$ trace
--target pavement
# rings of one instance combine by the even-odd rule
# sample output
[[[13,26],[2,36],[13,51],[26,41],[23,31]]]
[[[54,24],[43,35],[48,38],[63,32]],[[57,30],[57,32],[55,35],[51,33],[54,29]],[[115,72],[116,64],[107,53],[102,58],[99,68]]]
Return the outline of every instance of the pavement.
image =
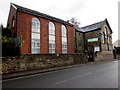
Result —
[[[14,78],[26,76],[31,75],[42,73],[54,71],[65,69],[76,67],[77,67],[88,64],[97,63],[102,62],[104,61],[97,61],[95,62],[90,62],[82,64],[73,65],[67,66],[56,67],[47,69],[33,70],[21,72],[14,73],[10,73],[2,75],[2,80]],[[112,59],[108,61],[116,60],[117,59]],[[104,60],[107,61],[109,60]]]
[[[50,71],[42,73],[41,73],[25,76],[15,78],[7,79],[3,80],[2,84],[3,86],[3,88],[113,88],[118,88],[118,61],[116,60],[105,60],[107,61],[95,62],[82,65],[74,65],[65,69],[57,70],[49,72]]]

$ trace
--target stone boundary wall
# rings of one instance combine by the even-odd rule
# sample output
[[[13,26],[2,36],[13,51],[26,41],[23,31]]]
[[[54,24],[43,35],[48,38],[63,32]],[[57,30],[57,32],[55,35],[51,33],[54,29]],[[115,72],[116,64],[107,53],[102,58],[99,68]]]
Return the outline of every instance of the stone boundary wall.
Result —
[[[105,60],[109,60],[113,59],[113,56],[112,51],[101,51],[103,52],[98,52],[96,58],[95,56],[95,61]]]
[[[2,74],[10,73],[21,72],[25,71],[45,69],[57,67],[69,65],[78,64],[85,63],[86,58],[85,57],[83,54],[41,54],[37,55],[37,54],[32,55],[28,54],[24,54],[26,55],[22,55],[13,57],[3,57],[2,60]]]

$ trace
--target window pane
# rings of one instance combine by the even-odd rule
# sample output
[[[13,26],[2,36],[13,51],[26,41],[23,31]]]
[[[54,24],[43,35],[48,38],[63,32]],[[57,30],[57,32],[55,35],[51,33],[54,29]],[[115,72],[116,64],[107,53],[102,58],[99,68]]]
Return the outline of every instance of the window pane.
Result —
[[[35,25],[35,22],[32,22],[32,27],[35,27],[36,23]]]
[[[34,52],[34,48],[32,48],[32,52]]]
[[[50,30],[49,33],[50,34],[55,35],[55,31],[54,30]]]
[[[62,53],[67,53],[67,49],[62,49]]]
[[[32,18],[32,32],[35,32],[40,33],[40,21],[36,18]]]
[[[52,53],[55,53],[55,49],[52,49]]]
[[[62,27],[62,36],[66,36],[65,37],[67,36],[66,33],[67,30],[65,26],[63,24]]]
[[[32,39],[32,51],[33,55],[35,53],[40,53],[40,39]]]
[[[67,42],[67,38],[66,37],[62,37],[62,42]]]
[[[66,44],[62,44],[62,48],[66,49],[65,48],[67,49],[67,44],[65,43]]]
[[[40,42],[39,44],[38,42],[36,47],[40,47]]]
[[[38,48],[36,48],[35,51],[35,53],[40,53],[40,49]]]
[[[49,23],[49,34],[55,35],[55,27],[54,23],[50,22]]]
[[[51,42],[49,44],[49,53],[55,53],[55,43]]]
[[[35,42],[32,42],[32,48],[36,47],[35,46]]]
[[[49,40],[51,41],[55,41],[55,36],[49,35]]]
[[[53,44],[52,48],[56,49],[55,48],[55,44]]]
[[[32,33],[32,38],[36,39],[40,39],[40,34],[34,33]]]
[[[49,49],[49,53],[55,53],[55,49]]]
[[[52,48],[52,44],[50,42],[49,44],[49,49],[51,49]]]
[[[62,53],[67,53],[67,30],[65,26],[63,24],[62,26]]]

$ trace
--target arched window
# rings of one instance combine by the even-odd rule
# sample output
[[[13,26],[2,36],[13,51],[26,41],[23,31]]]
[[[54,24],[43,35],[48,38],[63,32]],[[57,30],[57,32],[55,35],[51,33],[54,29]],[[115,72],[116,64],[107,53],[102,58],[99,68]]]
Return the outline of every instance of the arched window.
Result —
[[[32,42],[31,47],[32,49],[31,50],[32,54],[35,54],[40,53],[40,21],[36,18],[32,18],[32,38],[31,36],[32,40],[31,38]]]
[[[63,25],[61,26],[62,32],[62,53],[67,53],[67,30],[65,26]]]
[[[55,53],[55,46],[56,48],[55,41],[55,27],[54,23],[50,22],[49,23],[49,53]]]
[[[32,32],[35,33],[40,33],[40,21],[36,18],[32,18]]]
[[[106,39],[107,37],[107,27],[105,27],[105,32],[104,30],[105,36]]]
[[[101,38],[102,36],[102,43],[105,43],[105,33],[103,31]]]

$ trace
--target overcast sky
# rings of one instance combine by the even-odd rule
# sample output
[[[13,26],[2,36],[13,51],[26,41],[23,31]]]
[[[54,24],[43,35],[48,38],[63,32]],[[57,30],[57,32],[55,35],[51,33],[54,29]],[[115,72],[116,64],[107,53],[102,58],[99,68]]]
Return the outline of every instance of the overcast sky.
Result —
[[[14,3],[30,9],[32,9],[40,12],[43,13],[59,18],[65,20],[65,21],[73,17],[74,17],[81,23],[80,26],[81,27],[95,23],[101,21],[105,20],[107,18],[110,25],[113,31],[113,42],[115,42],[118,38],[118,1],[120,0],[0,0],[0,23],[2,23],[5,27],[6,25],[8,16],[10,7],[10,3]]]

